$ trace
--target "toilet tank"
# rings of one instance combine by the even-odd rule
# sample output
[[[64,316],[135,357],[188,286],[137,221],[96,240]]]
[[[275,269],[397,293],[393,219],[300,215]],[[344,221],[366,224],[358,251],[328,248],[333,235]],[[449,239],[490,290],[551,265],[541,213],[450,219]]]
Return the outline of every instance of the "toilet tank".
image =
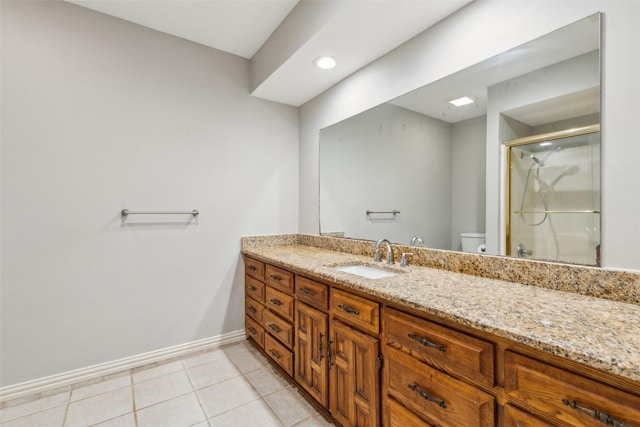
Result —
[[[462,252],[479,253],[484,253],[485,249],[485,233],[461,233]]]

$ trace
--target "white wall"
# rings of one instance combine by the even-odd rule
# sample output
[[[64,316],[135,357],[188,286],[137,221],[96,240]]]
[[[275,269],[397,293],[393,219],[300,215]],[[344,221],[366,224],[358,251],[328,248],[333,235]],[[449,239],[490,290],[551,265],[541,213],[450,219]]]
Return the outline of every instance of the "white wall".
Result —
[[[249,97],[249,61],[62,2],[2,2],[2,280],[1,381],[3,386],[238,330],[243,326],[242,264],[239,251],[241,235],[297,232],[298,123],[296,109]],[[121,225],[120,209],[141,210],[199,210],[201,214],[195,222],[187,224],[188,217],[136,217]]]
[[[485,188],[486,126],[486,115],[456,123],[452,126],[451,165],[452,194],[451,201],[451,249],[456,250],[462,250],[461,243],[461,233],[477,233],[485,231],[485,205],[486,193]]]
[[[320,184],[321,232],[342,231],[346,236],[376,240],[383,237],[393,242],[403,242],[409,244],[413,236],[420,236],[428,247],[450,249],[451,197],[451,124],[390,104],[385,104],[322,130],[322,144],[320,151],[321,180]],[[366,210],[381,211],[400,211],[398,215],[386,214],[366,215]]]
[[[300,232],[318,232],[318,133],[320,129],[412,90],[597,12],[604,12],[603,65],[603,225],[603,266],[640,269],[640,252],[636,249],[640,238],[640,199],[629,195],[638,193],[640,184],[640,148],[636,135],[637,109],[634,103],[640,94],[637,78],[640,73],[640,46],[629,41],[640,39],[640,1],[559,1],[551,3],[531,0],[510,2],[488,0],[471,4],[377,61],[368,66],[301,107],[300,112],[300,212]],[[499,188],[500,158],[487,158],[487,206],[496,206],[487,214],[487,231],[489,223],[499,228],[497,191],[492,198],[488,191]]]

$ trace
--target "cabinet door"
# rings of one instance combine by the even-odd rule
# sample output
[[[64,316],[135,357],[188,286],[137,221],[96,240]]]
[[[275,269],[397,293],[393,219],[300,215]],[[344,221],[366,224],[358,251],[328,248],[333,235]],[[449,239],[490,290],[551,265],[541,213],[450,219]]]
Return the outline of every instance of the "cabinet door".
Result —
[[[296,309],[296,338],[295,378],[315,399],[325,407],[328,407],[328,396],[327,391],[328,385],[326,348],[328,337],[328,321],[325,313],[298,302]]]
[[[329,360],[330,396],[330,410],[332,414],[343,426],[374,427],[379,425],[379,372],[378,365],[379,343],[377,339],[359,332],[332,318],[330,326]]]

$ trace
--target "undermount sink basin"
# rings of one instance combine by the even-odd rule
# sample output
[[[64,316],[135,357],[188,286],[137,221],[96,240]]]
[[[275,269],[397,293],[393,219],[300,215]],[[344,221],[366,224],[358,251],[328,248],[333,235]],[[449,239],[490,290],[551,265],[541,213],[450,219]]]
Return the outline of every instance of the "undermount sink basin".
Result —
[[[377,279],[395,276],[396,273],[376,267],[364,265],[350,265],[346,266],[338,267],[336,269],[340,271],[345,272],[366,278],[373,279]]]

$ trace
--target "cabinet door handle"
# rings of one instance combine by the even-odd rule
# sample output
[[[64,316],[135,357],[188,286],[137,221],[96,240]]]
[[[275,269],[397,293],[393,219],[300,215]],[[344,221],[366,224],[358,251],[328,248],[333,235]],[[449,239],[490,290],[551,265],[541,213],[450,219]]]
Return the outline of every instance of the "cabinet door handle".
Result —
[[[342,304],[338,304],[338,307],[345,311],[346,312],[352,314],[359,315],[360,313],[359,311],[354,309],[347,305]]]
[[[322,342],[324,336],[321,332],[319,335],[319,343],[318,347],[319,353],[319,360],[321,361],[323,358],[324,357],[323,352],[324,348],[323,344],[323,340]]]
[[[276,281],[278,281],[278,282],[283,280],[282,277],[275,275],[270,275],[270,278]]]
[[[275,358],[280,359],[281,357],[282,356],[275,351],[276,350],[270,349],[269,351]]]
[[[267,326],[276,333],[280,333],[281,331],[281,329],[276,325],[272,323]]]
[[[252,327],[248,327],[250,328],[247,328],[249,332],[253,335],[254,335],[258,332]]]
[[[248,309],[251,313],[255,314],[257,311],[253,306],[249,306]]]
[[[417,393],[426,400],[434,403],[441,407],[446,409],[446,405],[444,401],[436,399],[436,398],[414,384],[408,384],[409,388]]]
[[[250,271],[256,271],[256,267],[251,265],[246,268]]]
[[[600,411],[596,409],[591,409],[580,405],[574,400],[563,399],[562,403],[572,408],[587,414],[599,421],[605,425],[617,427],[629,427],[628,425],[620,421],[613,418],[608,414]]]
[[[275,299],[270,299],[270,302],[275,305],[279,307],[283,305],[283,301],[282,303],[280,300],[273,298]]]
[[[299,289],[301,290],[300,291],[307,295],[313,296],[317,295],[315,294],[317,293],[307,288],[303,287]]]
[[[425,346],[437,349],[442,352],[446,352],[446,348],[445,346],[436,344],[422,337],[409,333],[408,337],[419,342]]]
[[[254,286],[250,285],[248,285],[247,288],[251,291],[256,291],[256,288]]]
[[[328,368],[331,368],[333,365],[333,359],[332,357],[333,355],[331,346],[333,342],[332,341],[328,339],[327,342],[327,350],[328,364]]]

